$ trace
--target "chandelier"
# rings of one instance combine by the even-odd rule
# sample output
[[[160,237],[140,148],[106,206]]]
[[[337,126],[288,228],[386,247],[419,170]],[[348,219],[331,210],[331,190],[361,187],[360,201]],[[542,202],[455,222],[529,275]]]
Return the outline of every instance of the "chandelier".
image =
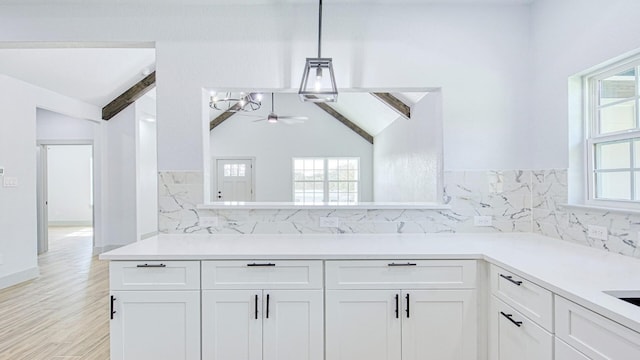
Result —
[[[260,93],[251,93],[247,94],[243,92],[238,93],[228,92],[223,93],[214,93],[211,95],[209,104],[210,108],[221,111],[230,112],[248,112],[260,109],[263,95]]]

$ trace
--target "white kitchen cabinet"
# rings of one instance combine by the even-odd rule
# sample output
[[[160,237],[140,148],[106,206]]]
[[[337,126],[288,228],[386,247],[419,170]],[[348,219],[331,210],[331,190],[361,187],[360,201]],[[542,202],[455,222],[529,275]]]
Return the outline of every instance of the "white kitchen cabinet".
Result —
[[[200,263],[196,261],[114,261],[110,263],[111,313],[110,330],[111,360],[154,360],[161,359],[184,360],[200,360]]]
[[[203,284],[202,297],[202,360],[324,360],[324,305],[322,285],[322,263],[318,261],[280,261],[274,262],[228,261],[203,262],[202,273]]]
[[[591,359],[581,353],[564,342],[556,337],[554,343],[555,345],[554,360],[589,360]]]
[[[200,360],[200,291],[113,291],[111,295],[112,303],[112,319],[110,323],[111,353],[111,360],[156,360],[160,359],[183,360]]]
[[[510,306],[495,297],[491,299],[489,325],[490,323],[490,338],[489,359],[496,360],[553,360],[553,335],[537,324]]]
[[[476,296],[474,290],[412,290],[402,292],[404,307],[402,315],[402,360],[438,359],[447,360],[476,360],[477,348],[476,328],[477,314]]]
[[[392,290],[327,290],[326,295],[326,360],[349,360],[356,359],[379,360],[401,360],[401,306],[400,291]]]
[[[589,358],[596,360],[621,360],[640,359],[640,333],[636,332],[570,301],[559,296],[555,296],[555,320],[557,337]]]
[[[477,303],[475,287],[475,261],[430,261],[344,261],[327,262],[326,321],[326,360],[339,360],[365,359],[372,360],[412,360],[427,359],[450,360],[477,360]],[[402,289],[406,284],[413,284],[423,289]],[[447,267],[438,278],[438,271],[430,270]],[[351,285],[356,289],[344,289]],[[430,274],[421,278],[420,274]],[[445,289],[448,285],[454,289]],[[439,282],[442,289],[437,289]]]

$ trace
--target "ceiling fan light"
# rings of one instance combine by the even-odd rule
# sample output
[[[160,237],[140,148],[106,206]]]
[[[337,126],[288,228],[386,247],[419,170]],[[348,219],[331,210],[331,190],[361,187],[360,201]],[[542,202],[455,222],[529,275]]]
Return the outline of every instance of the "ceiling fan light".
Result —
[[[298,93],[302,101],[313,102],[336,102],[338,94],[332,62],[332,58],[307,58],[300,88]]]

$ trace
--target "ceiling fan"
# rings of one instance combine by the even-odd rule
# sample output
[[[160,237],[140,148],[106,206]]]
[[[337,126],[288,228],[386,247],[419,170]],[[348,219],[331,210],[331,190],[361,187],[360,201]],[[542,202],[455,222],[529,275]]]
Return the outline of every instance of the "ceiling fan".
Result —
[[[309,118],[305,116],[297,116],[279,115],[275,113],[274,108],[274,93],[271,93],[271,111],[266,118],[262,118],[252,122],[260,122],[265,121],[271,124],[276,124],[281,122],[289,125],[302,123]]]

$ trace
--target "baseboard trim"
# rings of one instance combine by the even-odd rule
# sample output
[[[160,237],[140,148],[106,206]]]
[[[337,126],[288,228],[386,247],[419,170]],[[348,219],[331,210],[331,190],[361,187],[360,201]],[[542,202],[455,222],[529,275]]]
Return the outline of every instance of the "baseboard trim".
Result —
[[[105,252],[113,250],[123,246],[126,246],[124,245],[106,245],[108,246],[100,247],[94,247],[93,250],[93,255],[99,255]]]
[[[72,221],[50,221],[48,222],[48,226],[53,227],[67,227],[86,226],[92,226],[92,221],[90,220],[86,221],[82,220],[75,221],[71,220]]]
[[[152,232],[148,232],[150,233],[143,234],[140,236],[140,240],[142,240],[158,235],[158,231],[154,231]]]
[[[0,278],[0,289],[4,289],[23,282],[37,278],[40,275],[38,267],[32,268],[17,272]]]

